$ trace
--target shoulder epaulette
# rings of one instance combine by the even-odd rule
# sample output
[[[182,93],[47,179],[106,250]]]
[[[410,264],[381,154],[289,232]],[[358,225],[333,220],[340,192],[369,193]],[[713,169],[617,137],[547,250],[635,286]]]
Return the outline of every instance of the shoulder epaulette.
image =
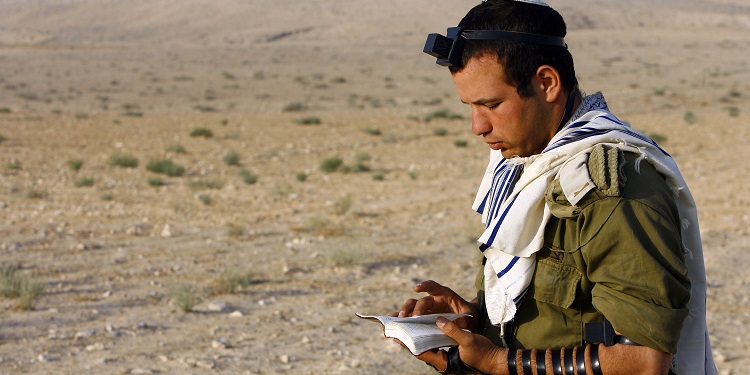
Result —
[[[624,163],[625,161],[623,151],[615,147],[609,147],[602,145],[597,145],[592,150],[589,156],[588,164],[588,168],[591,179],[599,190],[604,194],[608,196],[621,196],[625,181],[626,176],[623,170]]]

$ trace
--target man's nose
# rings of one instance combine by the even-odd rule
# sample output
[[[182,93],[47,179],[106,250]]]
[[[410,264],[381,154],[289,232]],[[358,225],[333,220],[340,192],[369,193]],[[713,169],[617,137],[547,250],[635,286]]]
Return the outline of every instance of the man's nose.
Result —
[[[472,109],[472,133],[479,136],[483,135],[492,131],[492,127],[490,122],[482,111],[476,109]]]

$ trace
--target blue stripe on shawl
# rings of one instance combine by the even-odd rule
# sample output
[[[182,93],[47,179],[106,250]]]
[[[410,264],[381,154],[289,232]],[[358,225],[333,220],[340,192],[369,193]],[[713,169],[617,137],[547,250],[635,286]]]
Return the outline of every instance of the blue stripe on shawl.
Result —
[[[514,298],[513,297],[514,304],[515,302],[517,306],[519,303],[519,301],[521,301],[529,289],[529,287],[526,287],[519,295]]]
[[[513,260],[500,272],[497,275],[498,278],[500,278],[510,271],[517,262],[519,259],[519,257],[518,256],[514,256]]]
[[[487,243],[490,244],[494,243],[494,240],[497,235],[502,222],[512,206],[515,201],[517,197],[516,195],[510,203],[506,208],[500,217],[498,222],[496,226],[494,227],[491,235],[488,239]]]

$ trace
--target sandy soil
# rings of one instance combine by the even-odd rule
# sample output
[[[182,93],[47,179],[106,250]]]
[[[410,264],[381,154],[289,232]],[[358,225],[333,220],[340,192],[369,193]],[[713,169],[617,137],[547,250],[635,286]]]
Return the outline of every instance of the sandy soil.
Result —
[[[15,299],[0,299],[0,373],[59,374],[430,374],[430,369],[381,336],[377,325],[357,319],[353,312],[388,313],[410,296],[413,283],[431,277],[468,296],[473,292],[475,241],[482,226],[470,206],[489,153],[469,131],[468,111],[457,101],[447,72],[420,51],[427,32],[440,32],[456,23],[475,1],[423,0],[395,1],[188,0],[184,1],[3,0],[0,11],[0,264],[20,267],[20,274],[45,284],[46,292],[30,310],[17,310]],[[610,2],[561,0],[550,2],[569,20],[568,44],[575,57],[582,89],[605,92],[614,113],[658,138],[677,160],[699,204],[708,278],[708,320],[721,374],[747,374],[750,313],[749,199],[743,195],[749,180],[748,117],[750,113],[750,7],[743,0]],[[171,177],[148,171],[149,161],[169,159],[185,167],[183,176]],[[215,288],[233,271],[252,281],[227,294]],[[131,155],[139,160],[135,169],[112,166],[112,155]],[[188,288],[197,301],[190,312],[182,312],[179,288]],[[338,156],[344,165],[337,172],[323,172],[320,165]],[[211,130],[211,138],[190,136],[197,127]],[[434,114],[460,114],[463,118],[443,118]],[[82,162],[80,169],[70,168],[71,159]],[[258,182],[246,183],[247,172]],[[224,161],[232,153],[239,162]]]

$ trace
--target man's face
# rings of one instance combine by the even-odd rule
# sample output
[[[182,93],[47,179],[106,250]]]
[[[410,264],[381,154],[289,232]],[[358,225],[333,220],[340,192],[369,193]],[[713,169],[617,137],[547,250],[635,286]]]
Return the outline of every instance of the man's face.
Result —
[[[556,132],[558,119],[552,118],[551,106],[544,99],[541,80],[536,77],[532,80],[534,95],[528,98],[521,97],[517,92],[516,87],[510,85],[505,81],[503,68],[495,56],[485,55],[480,57],[470,59],[462,70],[453,74],[453,80],[461,101],[471,106],[472,116],[472,132],[476,135],[481,136],[491,149],[500,150],[504,158],[516,156],[524,157],[540,153],[549,142]]]

